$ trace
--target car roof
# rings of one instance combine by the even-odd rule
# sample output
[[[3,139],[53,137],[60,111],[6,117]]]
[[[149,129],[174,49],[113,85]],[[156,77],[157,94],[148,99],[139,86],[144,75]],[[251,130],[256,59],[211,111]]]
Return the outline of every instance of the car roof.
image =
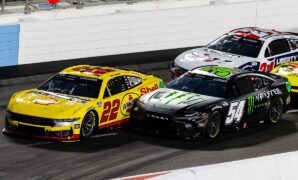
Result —
[[[77,65],[79,66],[74,66],[67,68],[60,72],[61,73],[73,75],[75,75],[87,77],[102,79],[108,76],[117,75],[123,72],[126,72],[126,70],[122,70],[105,66],[106,67],[100,66],[82,65]]]
[[[214,77],[221,78],[229,80],[232,77],[236,75],[246,73],[250,71],[248,71],[243,69],[231,68],[224,67],[213,65],[205,66],[203,66],[195,68],[196,69],[191,70],[191,72],[196,74],[208,76]]]
[[[246,28],[241,28],[235,29],[233,30],[228,33],[230,35],[234,35],[248,38],[249,39],[259,40],[264,41],[269,38],[276,36],[295,35],[294,33],[284,32],[277,31],[273,29],[263,29],[256,27],[244,27]]]

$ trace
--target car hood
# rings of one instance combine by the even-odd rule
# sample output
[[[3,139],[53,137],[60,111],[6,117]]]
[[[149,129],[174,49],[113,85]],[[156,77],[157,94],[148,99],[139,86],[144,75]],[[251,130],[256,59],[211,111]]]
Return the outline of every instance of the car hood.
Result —
[[[173,114],[182,109],[187,107],[191,107],[196,106],[196,109],[202,108],[210,104],[222,99],[223,98],[220,98],[209,96],[192,93],[176,90],[165,88],[161,88],[145,95],[141,97],[139,101],[142,106],[148,111],[167,114]]]
[[[49,118],[69,118],[69,116],[73,115],[81,108],[91,100],[89,99],[70,96],[49,92],[37,90],[27,90],[29,91],[24,91],[16,94],[11,100],[8,106],[8,110],[16,113],[33,116]]]
[[[175,60],[175,64],[176,64],[181,67],[188,70],[192,70],[192,69],[200,66],[211,65],[217,65],[225,67],[237,68],[244,64],[248,62],[253,62],[257,60],[254,58],[243,56],[226,53],[210,49],[203,47],[205,48],[198,48],[187,51],[179,55]]]

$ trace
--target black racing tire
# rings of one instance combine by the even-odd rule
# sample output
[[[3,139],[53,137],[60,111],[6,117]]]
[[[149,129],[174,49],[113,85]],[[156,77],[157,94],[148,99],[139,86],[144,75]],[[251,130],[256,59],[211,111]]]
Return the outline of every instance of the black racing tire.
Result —
[[[283,112],[283,108],[284,104],[282,98],[278,97],[274,99],[271,103],[268,110],[268,119],[267,117],[269,123],[275,124],[279,122],[282,116]]]
[[[222,123],[221,115],[219,111],[213,111],[211,114],[206,126],[205,132],[205,136],[210,139],[214,139],[217,138],[220,132],[221,128],[221,121]]]
[[[96,124],[96,116],[95,112],[91,111],[89,111],[85,116],[82,122],[81,126],[80,135],[81,139],[86,139],[90,138],[95,130]]]

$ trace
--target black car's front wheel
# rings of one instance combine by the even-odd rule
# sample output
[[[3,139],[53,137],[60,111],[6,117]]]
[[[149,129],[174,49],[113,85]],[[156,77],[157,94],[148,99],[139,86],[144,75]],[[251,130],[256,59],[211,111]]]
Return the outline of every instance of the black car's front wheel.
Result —
[[[219,134],[221,126],[221,115],[218,111],[214,111],[210,116],[209,120],[208,120],[205,133],[207,138],[213,139],[217,137]]]
[[[96,123],[96,116],[94,112],[93,111],[89,111],[85,116],[82,123],[81,128],[81,138],[84,139],[89,138],[93,133],[95,129]]]
[[[271,103],[269,107],[268,114],[268,118],[269,122],[274,124],[278,123],[281,118],[283,111],[283,100],[279,97],[275,99],[274,99]]]

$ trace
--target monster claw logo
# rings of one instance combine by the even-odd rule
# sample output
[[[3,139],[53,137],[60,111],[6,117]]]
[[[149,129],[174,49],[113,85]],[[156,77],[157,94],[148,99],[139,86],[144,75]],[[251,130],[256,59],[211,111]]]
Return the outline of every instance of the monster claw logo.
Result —
[[[248,115],[251,115],[252,114],[254,110],[254,108],[255,104],[254,106],[255,98],[254,96],[249,96],[248,99],[248,112],[247,110]]]

